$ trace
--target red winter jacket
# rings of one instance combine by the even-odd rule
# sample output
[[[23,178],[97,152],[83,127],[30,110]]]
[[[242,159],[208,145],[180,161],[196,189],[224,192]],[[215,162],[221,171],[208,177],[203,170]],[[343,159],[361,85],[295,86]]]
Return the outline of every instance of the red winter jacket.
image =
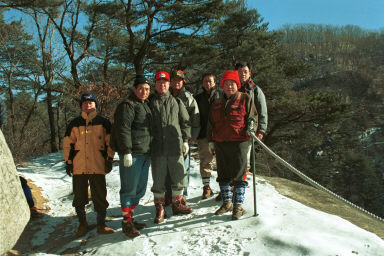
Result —
[[[228,99],[224,95],[213,102],[208,123],[208,130],[207,135],[209,140],[217,142],[232,141],[246,141],[251,139],[247,134],[248,117],[252,117],[257,121],[257,112],[251,98],[247,93],[237,92]]]

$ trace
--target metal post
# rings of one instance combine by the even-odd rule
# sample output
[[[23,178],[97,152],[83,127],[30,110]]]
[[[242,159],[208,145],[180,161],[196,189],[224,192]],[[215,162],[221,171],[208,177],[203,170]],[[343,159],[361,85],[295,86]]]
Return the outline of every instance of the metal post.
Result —
[[[257,209],[256,191],[256,187],[255,168],[255,143],[254,124],[255,120],[252,118],[251,117],[248,121],[248,131],[247,131],[251,138],[251,167],[253,179],[253,190],[254,208],[254,216],[258,216]]]

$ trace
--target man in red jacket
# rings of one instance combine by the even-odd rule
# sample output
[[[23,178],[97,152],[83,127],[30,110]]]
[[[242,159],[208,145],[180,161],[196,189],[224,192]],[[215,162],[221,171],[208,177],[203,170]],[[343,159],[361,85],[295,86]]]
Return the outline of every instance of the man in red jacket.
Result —
[[[257,114],[256,109],[249,94],[243,93],[238,91],[241,85],[237,71],[231,70],[225,72],[222,78],[221,85],[224,91],[224,95],[213,102],[208,122],[207,135],[210,142],[209,147],[211,151],[215,150],[218,176],[218,180],[223,201],[223,205],[214,214],[220,215],[232,210],[232,219],[236,220],[245,214],[245,210],[241,207],[245,199],[245,190],[247,183],[245,176],[247,168],[247,156],[250,143],[250,138],[247,133],[248,118],[253,118],[257,121]],[[231,186],[235,187],[232,193]]]

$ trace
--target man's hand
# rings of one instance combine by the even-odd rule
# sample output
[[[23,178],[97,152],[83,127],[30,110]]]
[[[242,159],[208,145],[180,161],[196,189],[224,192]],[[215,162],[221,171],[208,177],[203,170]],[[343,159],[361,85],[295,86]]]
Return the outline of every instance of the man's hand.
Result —
[[[113,167],[113,158],[106,157],[108,158],[105,160],[105,173],[107,174],[111,172]]]
[[[189,146],[187,142],[184,142],[183,145],[182,149],[184,157],[185,156],[186,156],[189,150]]]
[[[65,167],[67,175],[71,177],[72,177],[73,171],[73,164],[69,164],[67,163]]]
[[[260,131],[257,131],[256,133],[256,137],[260,140],[262,140],[264,136],[264,133]]]
[[[132,154],[124,154],[124,167],[131,167],[132,165]]]
[[[212,155],[216,155],[215,154],[214,142],[209,142],[208,147],[209,151]]]

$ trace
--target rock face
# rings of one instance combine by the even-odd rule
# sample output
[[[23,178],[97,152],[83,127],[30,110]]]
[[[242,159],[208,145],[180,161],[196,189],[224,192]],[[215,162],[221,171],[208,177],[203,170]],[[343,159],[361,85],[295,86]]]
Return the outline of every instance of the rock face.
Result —
[[[16,168],[14,164],[13,158],[2,132],[0,131],[0,255],[8,251],[13,248],[19,238],[30,218],[30,210],[24,195]]]

